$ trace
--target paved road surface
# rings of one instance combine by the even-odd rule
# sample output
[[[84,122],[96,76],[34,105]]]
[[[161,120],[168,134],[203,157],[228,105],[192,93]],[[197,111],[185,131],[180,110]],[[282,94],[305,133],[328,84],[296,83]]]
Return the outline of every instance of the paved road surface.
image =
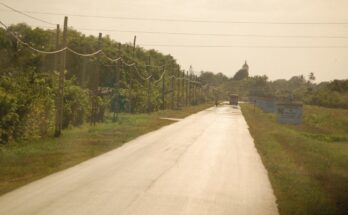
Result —
[[[255,148],[246,123],[239,109],[235,109],[230,106],[222,106],[217,108],[212,108],[189,117],[181,121],[140,137],[117,149],[61,172],[49,176],[0,197],[0,214],[13,215],[21,214],[49,215],[53,214],[62,215],[95,214],[130,215],[232,215],[267,215],[278,214],[272,189],[265,169]]]

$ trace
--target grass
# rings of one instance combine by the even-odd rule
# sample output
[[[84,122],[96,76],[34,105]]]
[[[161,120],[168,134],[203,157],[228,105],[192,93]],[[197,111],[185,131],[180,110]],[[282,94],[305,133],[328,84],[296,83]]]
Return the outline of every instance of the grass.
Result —
[[[157,129],[165,125],[172,123],[173,121],[160,119],[161,117],[182,118],[211,106],[207,104],[183,108],[185,109],[179,111],[173,110],[168,110],[156,112],[149,114],[120,114],[119,122],[113,123],[108,120],[104,123],[99,123],[95,128],[88,125],[84,125],[80,127],[65,130],[61,138],[48,138],[44,140],[36,141],[28,143],[21,143],[11,144],[7,146],[0,146],[0,195],[33,181],[58,171],[75,165],[81,162],[118,147],[138,136]]]
[[[250,131],[255,141],[256,147],[268,172],[277,200],[278,208],[281,215],[313,214],[335,214],[339,215],[348,214],[348,110],[340,109],[332,109],[313,106],[304,106],[304,123],[298,126],[292,125],[281,125],[277,123],[275,114],[268,114],[264,113],[258,108],[254,109],[251,104],[242,104],[242,111],[250,128]]]

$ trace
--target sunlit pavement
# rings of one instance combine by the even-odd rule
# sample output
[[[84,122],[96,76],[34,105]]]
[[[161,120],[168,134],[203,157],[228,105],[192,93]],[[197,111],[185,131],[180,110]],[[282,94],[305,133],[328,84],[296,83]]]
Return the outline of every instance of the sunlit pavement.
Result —
[[[246,123],[238,107],[226,105],[221,105],[198,113],[151,133],[142,136],[117,149],[61,172],[54,174],[0,197],[0,214],[12,215],[21,214],[62,215],[75,214],[112,214],[163,215],[202,214],[251,215],[255,214],[262,215],[278,214],[274,195],[265,169],[255,148]]]

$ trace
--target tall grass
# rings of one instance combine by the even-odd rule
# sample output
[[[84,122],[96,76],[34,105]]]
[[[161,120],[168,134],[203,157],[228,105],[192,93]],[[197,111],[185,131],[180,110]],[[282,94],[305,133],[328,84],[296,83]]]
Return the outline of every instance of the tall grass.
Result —
[[[255,111],[251,104],[242,104],[242,110],[250,128],[251,133],[254,138],[256,146],[268,171],[273,188],[276,196],[279,209],[281,215],[312,214],[337,214],[339,215],[348,214],[348,110],[338,109],[332,109],[313,106],[305,106],[304,113],[304,123],[298,126],[276,124],[275,114],[267,114],[256,108]]]

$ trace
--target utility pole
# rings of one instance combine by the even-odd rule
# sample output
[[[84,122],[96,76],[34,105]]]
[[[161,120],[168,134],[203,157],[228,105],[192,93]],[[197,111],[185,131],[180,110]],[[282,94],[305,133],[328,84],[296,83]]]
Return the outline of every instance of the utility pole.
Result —
[[[197,97],[196,93],[197,87],[197,82],[196,84],[197,79],[196,75],[192,76],[194,77],[193,92],[193,99],[195,106],[197,103]]]
[[[171,78],[171,109],[174,109],[174,82],[175,78],[174,74]]]
[[[147,95],[148,93],[147,98],[147,104],[148,108],[146,109],[148,109],[148,113],[152,112],[151,111],[151,78],[150,76],[147,80],[148,90]]]
[[[87,68],[87,64],[88,60],[87,58],[83,58],[82,61],[83,61],[82,64],[82,69],[80,73],[79,82],[80,85],[83,89],[85,86],[85,78],[86,80],[85,76]],[[84,52],[86,52],[86,48],[85,47],[83,48]]]
[[[186,95],[185,97],[185,102],[187,107],[189,104],[189,80],[188,71],[186,71],[186,82],[185,91],[186,89],[185,95]]]
[[[180,104],[180,82],[181,84],[180,75],[180,69],[178,69],[177,74],[177,79],[176,84],[177,82],[176,97],[176,107],[179,108]]]
[[[182,80],[181,81],[181,86],[182,84],[181,89],[181,97],[180,101],[181,99],[181,103],[184,107],[185,105],[185,73],[184,69],[181,73]]]
[[[61,25],[57,24],[56,29],[56,33],[55,48],[57,51],[60,47],[59,46],[59,40],[60,30],[60,26]],[[60,54],[56,54],[54,60],[54,70],[57,71],[58,71],[58,67],[59,67],[58,65]]]
[[[129,78],[129,104],[128,108],[129,108],[128,112],[132,113],[133,111],[132,107],[133,99],[132,90],[133,86],[131,85],[133,85],[132,78],[133,78],[130,73]],[[135,58],[136,42],[136,36],[134,36],[133,45],[133,62],[135,62]]]
[[[162,85],[162,109],[165,110],[165,75],[164,71],[165,73],[165,69],[163,66],[163,70]]]
[[[147,98],[147,110],[149,114],[151,111],[151,78],[150,76],[147,80],[148,89]],[[148,56],[148,64],[149,66],[147,70],[150,71],[149,74],[151,74],[150,67],[151,63],[151,56]],[[146,65],[145,68],[146,70]]]
[[[194,105],[195,103],[195,78],[194,74],[191,74],[192,83],[191,88],[191,95],[192,93],[191,101],[192,99],[191,104]]]
[[[92,106],[91,121],[91,125],[95,126],[97,119],[97,112],[98,106],[97,102],[98,94],[99,81],[100,77],[99,71],[100,69],[99,60],[97,60],[96,66],[94,74],[92,90]],[[98,50],[102,49],[101,48],[102,33],[99,33],[98,42]]]
[[[133,45],[133,61],[135,57],[136,40],[136,35],[134,36]]]
[[[59,67],[59,84],[58,88],[56,110],[57,108],[56,116],[55,137],[59,137],[61,134],[63,120],[63,116],[64,100],[63,101],[64,93],[64,76],[66,64],[66,50],[65,50],[60,53],[60,62],[61,60]],[[67,35],[68,17],[64,17],[64,21],[63,40],[62,41],[61,48],[65,48],[67,45]]]
[[[191,95],[191,89],[192,85],[191,80],[191,74],[192,73],[188,74],[188,105],[191,106],[191,98],[192,100]]]
[[[115,66],[116,66],[115,73],[116,71],[115,78],[115,99],[114,102],[116,103],[112,105],[114,105],[113,116],[113,122],[116,122],[118,119],[118,113],[120,109],[119,105],[120,101],[119,100],[120,82],[122,63],[122,62],[120,59]],[[119,43],[118,52],[118,56],[121,57],[121,43]],[[117,67],[118,65],[118,69]]]

